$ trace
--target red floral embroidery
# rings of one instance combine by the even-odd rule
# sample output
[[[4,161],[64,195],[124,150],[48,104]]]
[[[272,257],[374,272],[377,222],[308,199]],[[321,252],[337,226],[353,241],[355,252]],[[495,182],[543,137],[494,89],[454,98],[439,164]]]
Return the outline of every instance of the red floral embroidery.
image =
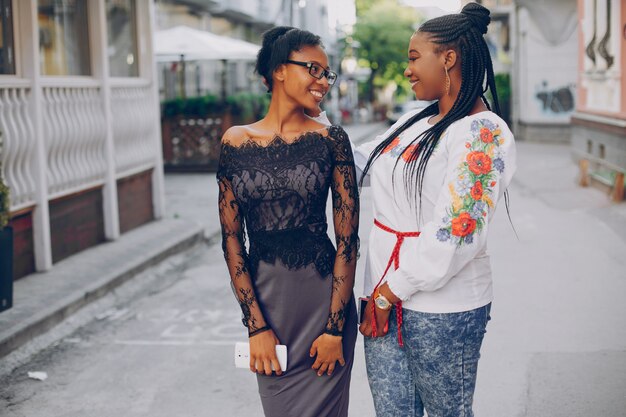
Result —
[[[494,138],[493,139],[493,134],[491,130],[487,127],[483,127],[480,131],[480,137],[483,142],[488,143],[492,143]]]
[[[412,144],[405,149],[402,154],[402,158],[404,159],[406,163],[408,163],[417,159],[418,154],[416,153],[412,153],[418,148],[418,144]]]
[[[452,219],[451,224],[451,233],[456,236],[463,237],[469,235],[475,231],[476,225],[476,220],[473,219],[468,212],[461,212],[458,217]]]
[[[481,182],[476,180],[475,184],[470,191],[471,197],[475,200],[479,200],[482,198],[483,194],[483,186]]]
[[[400,139],[399,137],[396,137],[388,144],[382,152],[384,154],[389,152],[399,145]]]
[[[477,175],[482,175],[486,174],[490,172],[492,163],[491,159],[488,155],[483,152],[474,151],[467,154],[467,160],[470,171]]]
[[[458,167],[457,177],[448,184],[452,200],[436,236],[441,243],[449,241],[459,246],[473,243],[476,235],[481,233],[487,223],[489,210],[494,207],[495,189],[497,182],[498,175],[504,173],[504,161],[501,147],[505,139],[501,137],[502,132],[497,124],[487,119],[473,121],[470,129],[472,138],[463,143],[470,153],[466,154]]]

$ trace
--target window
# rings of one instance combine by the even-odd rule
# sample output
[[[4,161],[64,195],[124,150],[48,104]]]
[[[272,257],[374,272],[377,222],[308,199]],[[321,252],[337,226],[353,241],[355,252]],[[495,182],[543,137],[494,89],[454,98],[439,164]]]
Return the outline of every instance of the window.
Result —
[[[139,77],[138,60],[136,9],[135,0],[106,0],[107,19],[108,49],[110,72],[111,77]]]
[[[13,37],[12,10],[11,0],[0,0],[0,13],[1,17],[0,22],[0,74],[15,74],[15,63]]]
[[[57,76],[77,76],[90,75],[89,41],[87,0],[38,0],[39,36],[39,43],[42,75]]]

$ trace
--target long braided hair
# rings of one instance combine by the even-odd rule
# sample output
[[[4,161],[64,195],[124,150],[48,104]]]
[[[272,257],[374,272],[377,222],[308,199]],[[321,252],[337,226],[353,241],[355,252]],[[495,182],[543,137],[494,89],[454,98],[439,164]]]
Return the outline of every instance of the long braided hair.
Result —
[[[404,181],[409,191],[409,196],[414,195],[416,183],[421,210],[421,199],[423,180],[427,164],[445,130],[453,123],[468,115],[479,96],[488,109],[492,109],[484,94],[490,90],[493,101],[493,111],[501,116],[496,90],[492,61],[487,45],[483,37],[491,20],[489,10],[476,3],[468,3],[460,13],[443,16],[426,21],[415,33],[426,33],[430,35],[430,40],[436,44],[437,53],[453,48],[461,56],[461,83],[458,95],[449,112],[439,121],[414,139],[406,149],[411,149],[404,172]],[[372,151],[363,172],[361,183],[374,162],[394,139],[415,123],[424,118],[438,114],[438,103],[437,101],[407,120],[393,131]],[[508,192],[505,192],[505,201],[508,213]],[[402,156],[401,154],[396,161],[396,167]]]

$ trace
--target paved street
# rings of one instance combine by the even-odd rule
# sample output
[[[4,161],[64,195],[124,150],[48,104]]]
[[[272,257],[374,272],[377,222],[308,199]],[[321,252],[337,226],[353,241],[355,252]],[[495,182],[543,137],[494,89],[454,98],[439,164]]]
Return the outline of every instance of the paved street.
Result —
[[[612,205],[600,190],[579,188],[576,184],[576,168],[569,157],[568,146],[519,143],[518,173],[511,188],[511,214],[519,239],[515,236],[502,204],[490,232],[490,250],[494,272],[496,300],[482,353],[475,403],[477,417],[572,417],[581,416],[626,417],[626,240],[626,204]],[[79,313],[74,320],[89,322],[77,331],[61,335],[59,342],[0,380],[0,415],[9,417],[208,416],[251,417],[262,415],[253,374],[233,367],[233,343],[246,338],[216,235],[218,230],[216,202],[217,192],[214,174],[167,175],[168,216],[196,220],[204,225],[207,242],[169,259],[116,290],[109,303],[96,304]],[[352,387],[350,417],[375,416],[364,370],[362,341],[359,337]],[[372,220],[370,191],[365,189],[362,196],[361,233],[363,254]],[[28,371],[47,371],[48,379],[42,382],[27,378]],[[347,128],[352,137],[363,137],[363,127]],[[356,275],[361,278],[364,265],[363,255]],[[363,279],[357,279],[356,292],[360,295]]]

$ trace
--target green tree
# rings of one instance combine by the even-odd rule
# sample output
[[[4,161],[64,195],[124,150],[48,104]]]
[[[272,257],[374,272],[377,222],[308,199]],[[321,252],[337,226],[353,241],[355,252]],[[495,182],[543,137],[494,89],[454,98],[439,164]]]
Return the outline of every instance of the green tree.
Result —
[[[401,82],[404,67],[403,63],[407,60],[407,51],[409,40],[415,29],[423,19],[413,8],[399,5],[395,0],[380,0],[373,3],[357,20],[352,37],[359,43],[357,54],[360,59],[368,64],[371,71],[366,87],[367,96],[371,103],[374,98],[374,85],[382,86],[391,81]],[[366,4],[368,0],[363,0]]]
[[[361,16],[365,13],[376,3],[378,3],[385,0],[355,0],[355,6],[357,17]]]

